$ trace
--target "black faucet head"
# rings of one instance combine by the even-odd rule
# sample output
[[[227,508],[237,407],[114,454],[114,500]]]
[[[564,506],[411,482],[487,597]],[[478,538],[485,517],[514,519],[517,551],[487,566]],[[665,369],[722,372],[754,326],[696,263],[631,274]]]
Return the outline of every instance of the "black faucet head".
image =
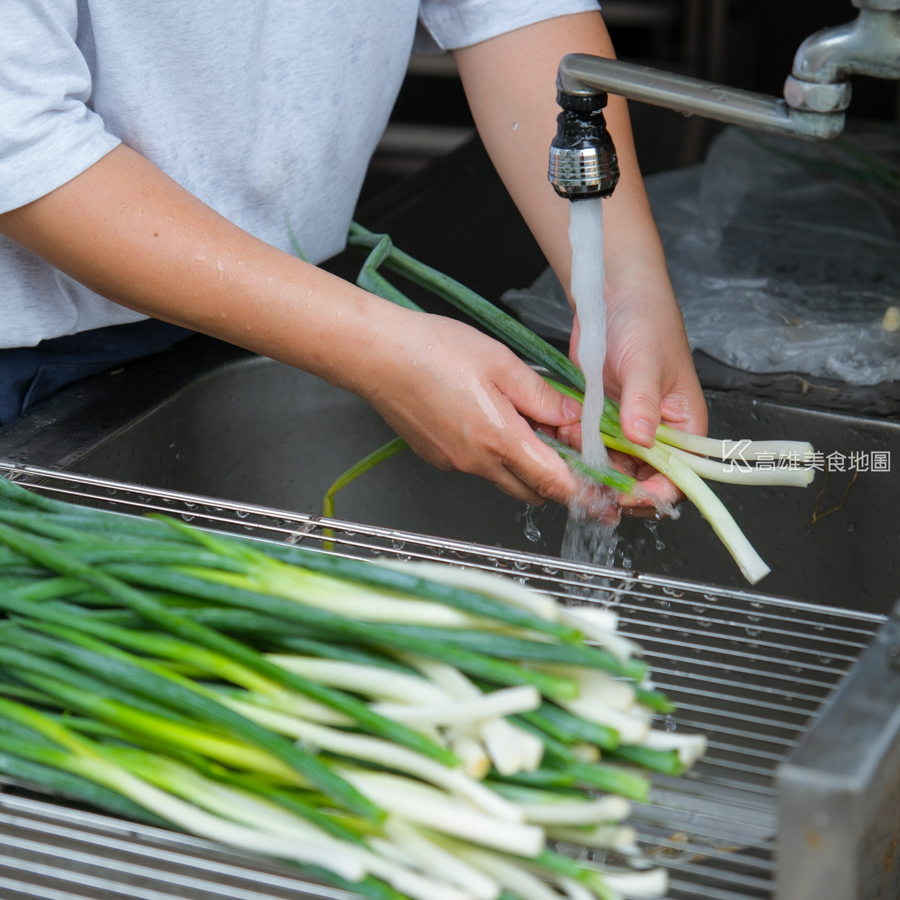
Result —
[[[559,90],[556,98],[562,110],[557,119],[558,131],[550,146],[549,179],[557,193],[570,201],[610,197],[618,183],[619,172],[615,148],[608,131],[602,110],[607,104],[607,93],[575,94]]]

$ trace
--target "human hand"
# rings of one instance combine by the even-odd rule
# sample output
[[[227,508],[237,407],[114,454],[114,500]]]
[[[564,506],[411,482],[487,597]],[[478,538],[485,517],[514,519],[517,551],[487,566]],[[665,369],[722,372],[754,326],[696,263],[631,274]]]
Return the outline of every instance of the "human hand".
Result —
[[[577,402],[558,393],[506,347],[469,326],[451,319],[393,308],[387,316],[381,336],[366,352],[363,364],[369,375],[351,388],[373,405],[420,457],[442,469],[463,471],[484,477],[512,496],[536,505],[550,498],[565,504],[579,491],[579,482],[562,459],[538,439],[526,418],[550,432],[579,419],[582,409]]]
[[[632,270],[614,274],[605,284],[607,304],[607,357],[604,372],[604,392],[621,402],[620,418],[625,437],[637,444],[651,448],[660,421],[690,433],[705,435],[707,428],[706,405],[694,368],[680,311],[667,278]],[[624,495],[619,498],[620,505],[633,515],[680,502],[684,497],[670,481],[647,464],[630,456],[612,451],[609,458],[618,468],[638,479],[642,490],[633,496]],[[578,449],[581,445],[581,427],[579,423],[559,428],[559,439]],[[580,332],[576,315],[570,347],[571,356],[577,363],[577,349]]]

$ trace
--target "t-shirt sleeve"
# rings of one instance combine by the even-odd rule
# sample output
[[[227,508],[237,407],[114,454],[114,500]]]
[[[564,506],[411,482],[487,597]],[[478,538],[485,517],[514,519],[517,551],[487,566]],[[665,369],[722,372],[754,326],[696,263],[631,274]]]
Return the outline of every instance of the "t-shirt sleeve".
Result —
[[[121,142],[105,130],[103,120],[89,108],[93,80],[87,63],[76,43],[78,24],[78,0],[2,0],[2,37],[0,43],[0,213],[20,207],[49,193],[87,169]]]
[[[537,22],[568,14],[600,10],[598,0],[421,0],[415,50],[419,52],[436,52],[462,48]]]

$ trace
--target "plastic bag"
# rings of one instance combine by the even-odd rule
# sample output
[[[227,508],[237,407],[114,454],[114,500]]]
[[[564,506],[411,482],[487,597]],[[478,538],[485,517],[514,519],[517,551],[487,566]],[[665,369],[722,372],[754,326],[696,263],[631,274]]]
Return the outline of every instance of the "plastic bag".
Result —
[[[729,128],[715,141],[703,165],[652,176],[645,181],[691,345],[728,365],[758,373],[797,372],[864,385],[900,379],[900,332],[881,328],[886,311],[900,302],[900,131],[887,128],[849,134],[832,143],[818,144]],[[560,283],[546,271],[527,291],[509,291],[502,297],[529,326],[548,337],[565,337],[571,327],[571,316]]]

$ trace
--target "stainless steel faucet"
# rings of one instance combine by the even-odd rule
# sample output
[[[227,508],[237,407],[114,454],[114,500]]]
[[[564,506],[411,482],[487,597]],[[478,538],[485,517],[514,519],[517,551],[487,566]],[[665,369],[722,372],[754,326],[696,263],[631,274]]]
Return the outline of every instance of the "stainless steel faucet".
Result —
[[[842,132],[851,95],[849,75],[858,74],[894,79],[900,78],[900,0],[851,0],[860,11],[855,21],[812,34],[799,48],[784,88],[784,99],[737,89],[648,67],[582,54],[568,54],[560,63],[558,81],[559,97],[586,98],[613,93],[630,99],[670,108],[690,116],[694,114],[756,129],[811,139],[832,139]],[[560,195],[572,199],[609,195],[611,188],[579,181],[579,173],[591,169],[579,163],[579,155],[587,154],[591,148],[568,147],[562,169],[559,152],[551,148],[550,180]]]

